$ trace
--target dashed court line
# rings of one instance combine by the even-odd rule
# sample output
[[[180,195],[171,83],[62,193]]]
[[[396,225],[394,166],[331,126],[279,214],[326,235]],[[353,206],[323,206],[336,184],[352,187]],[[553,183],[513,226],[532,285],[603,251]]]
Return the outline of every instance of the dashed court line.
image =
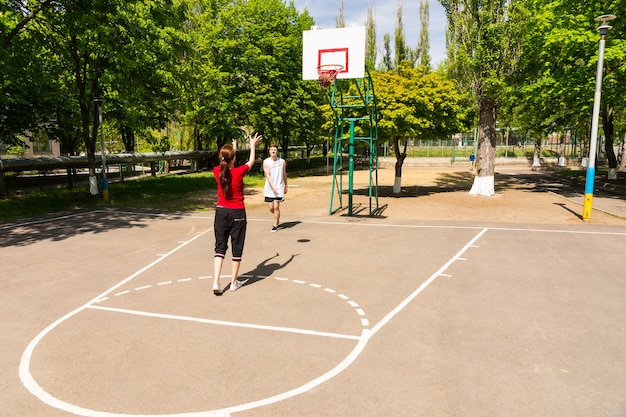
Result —
[[[308,283],[309,287],[316,289],[320,289],[329,294],[334,294],[339,298],[344,301],[355,310],[356,314],[360,317],[361,325],[365,328],[369,327],[369,320],[365,318],[366,314],[364,310],[360,308],[358,303],[345,294],[339,293],[335,290],[316,283]],[[133,293],[176,283],[184,283],[191,282],[195,279],[189,277],[179,279],[157,282],[154,286],[150,284],[134,288],[133,290],[125,290],[112,294],[112,297],[119,297]],[[308,282],[298,279],[292,279],[281,277],[275,277],[274,280],[281,282],[289,282],[300,285],[304,285]],[[247,274],[241,274],[240,278],[253,278],[264,279],[269,278],[266,276],[255,276]],[[108,296],[104,296],[93,301],[95,304],[99,304],[112,298]],[[128,312],[132,310],[115,309],[111,309],[107,307],[96,307],[100,309],[115,311],[124,311]],[[212,279],[212,276],[201,276],[196,279],[201,280]],[[179,316],[155,315],[160,318],[166,316],[172,318],[176,318]],[[92,305],[87,308],[97,308]],[[224,274],[223,278],[230,277]],[[136,315],[138,312],[134,312]]]

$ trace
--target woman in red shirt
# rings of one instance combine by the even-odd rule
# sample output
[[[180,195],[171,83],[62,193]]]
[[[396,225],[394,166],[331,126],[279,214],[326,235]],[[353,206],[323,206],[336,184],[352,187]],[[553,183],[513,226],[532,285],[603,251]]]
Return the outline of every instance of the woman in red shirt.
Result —
[[[214,221],[215,245],[213,291],[215,295],[221,295],[222,291],[219,283],[223,262],[228,246],[228,239],[230,238],[232,249],[232,276],[230,286],[230,291],[235,291],[243,285],[238,279],[239,269],[244,246],[247,222],[244,200],[244,192],[243,179],[255,163],[255,146],[263,137],[257,133],[253,137],[248,136],[250,144],[250,155],[247,163],[238,167],[234,167],[236,156],[236,140],[233,145],[226,144],[221,147],[218,154],[220,165],[213,169],[214,176],[217,182],[218,196]]]

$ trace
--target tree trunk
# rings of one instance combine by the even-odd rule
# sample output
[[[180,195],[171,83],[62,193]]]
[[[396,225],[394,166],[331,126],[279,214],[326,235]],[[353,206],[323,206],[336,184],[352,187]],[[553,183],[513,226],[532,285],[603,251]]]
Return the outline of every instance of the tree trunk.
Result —
[[[532,167],[541,167],[541,144],[542,140],[541,137],[535,139],[534,144],[533,160]]]
[[[618,166],[620,170],[625,170],[626,168],[626,134],[625,134],[620,147],[619,155],[618,162],[619,160]]]
[[[133,153],[135,150],[135,138],[134,133],[131,127],[125,126],[120,129],[123,145],[124,143],[125,152],[129,153]]]
[[[407,146],[405,141],[403,153],[400,149],[399,138],[395,136],[392,141],[393,150],[396,157],[395,170],[395,176],[393,190],[394,194],[401,194],[401,185],[402,169],[403,163],[406,157],[406,150]]]
[[[560,141],[559,142],[558,161],[557,166],[561,167],[565,166],[565,147],[566,145],[565,138],[562,133],[559,136]]]
[[[617,179],[617,158],[615,154],[613,145],[614,143],[613,139],[614,135],[614,108],[604,106],[602,112],[603,126],[604,136],[605,134],[604,148],[608,163],[608,179],[613,180]]]
[[[497,109],[495,100],[481,96],[478,99],[479,115],[478,142],[476,160],[476,174],[473,185],[469,193],[471,195],[476,195],[491,196],[495,194],[494,187],[495,157],[496,141],[497,137],[496,126],[496,121]]]

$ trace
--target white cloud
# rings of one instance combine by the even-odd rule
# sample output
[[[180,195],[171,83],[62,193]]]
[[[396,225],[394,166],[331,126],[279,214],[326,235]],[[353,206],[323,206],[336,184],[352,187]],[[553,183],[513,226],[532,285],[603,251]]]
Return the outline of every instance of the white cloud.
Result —
[[[372,8],[375,19],[377,36],[378,56],[380,61],[382,56],[383,36],[387,33],[391,35],[392,47],[397,18],[398,4],[388,0],[343,0],[344,6],[344,20],[347,27],[353,24],[366,25],[368,7]],[[435,66],[446,57],[445,35],[447,22],[444,9],[437,0],[429,0],[429,12],[430,16],[428,28],[431,60]],[[336,28],[336,21],[339,11],[341,0],[294,0],[294,4],[297,10],[301,12],[306,8],[314,19],[316,25],[324,29]],[[411,47],[416,47],[418,42],[420,29],[419,8],[419,0],[400,0],[402,5],[402,17],[406,42]]]

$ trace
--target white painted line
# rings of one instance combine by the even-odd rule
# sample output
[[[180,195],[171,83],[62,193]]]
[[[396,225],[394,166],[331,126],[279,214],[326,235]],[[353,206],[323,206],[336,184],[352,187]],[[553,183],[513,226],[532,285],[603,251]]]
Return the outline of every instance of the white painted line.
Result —
[[[127,290],[114,294],[114,296],[118,296],[123,295],[131,292],[128,290]]]
[[[271,397],[241,405],[226,408],[217,411],[230,413],[230,414],[268,405],[277,402],[305,393],[331,379],[340,373],[353,363],[365,347],[369,338],[369,330],[363,329],[362,334],[357,344],[347,357],[334,368],[324,374],[301,386],[286,392]]]
[[[277,277],[274,279],[281,281],[288,281],[288,279],[286,278]]]
[[[328,288],[324,288],[324,291],[331,293],[335,293],[336,291],[332,289]]]
[[[314,224],[334,226],[353,227],[397,228],[408,229],[437,229],[460,230],[477,230],[526,232],[543,233],[568,234],[603,235],[626,236],[626,232],[615,232],[562,229],[564,230],[552,229],[510,228],[502,227],[466,226],[423,225],[376,223],[357,223],[313,221],[299,220],[303,224]],[[253,219],[247,219],[251,221],[267,222],[269,220]]]
[[[316,288],[322,288],[322,286],[318,284],[310,284],[311,287]]]
[[[144,286],[143,286],[135,288],[135,290],[139,291],[140,290],[147,289],[153,287],[150,285],[146,285]]]
[[[164,281],[166,282],[161,282],[157,283],[158,286],[167,285],[172,283],[172,281]]]
[[[354,301],[349,301],[349,304],[353,307],[357,307],[359,306],[358,303],[357,303]]]
[[[185,278],[181,279],[178,279],[178,282],[186,282],[191,281],[191,278]]]
[[[356,309],[357,314],[361,316],[364,316],[365,314],[365,312],[361,309]]]
[[[455,255],[450,259],[437,271],[433,274],[411,294],[380,321],[375,325],[370,334],[370,337],[374,335],[396,315],[401,311],[439,276],[464,253],[485,233],[490,229],[483,229],[472,239]]]
[[[446,274],[441,274],[438,276],[447,277],[452,277],[452,275]]]
[[[0,229],[16,228],[18,227],[37,224],[49,222],[54,222],[54,221],[67,219],[80,216],[87,214],[95,213],[104,212],[103,210],[91,210],[93,211],[83,212],[60,216],[53,217],[45,219],[32,221],[28,222],[19,223],[14,225],[8,224],[0,227]]]
[[[350,298],[346,295],[342,294],[338,294],[338,298],[339,297],[345,300],[347,300]]]
[[[43,402],[50,406],[76,415],[94,417],[119,417],[122,415],[90,410],[63,401],[51,395],[38,384],[30,372],[30,363],[34,350],[42,339],[55,328],[65,321],[83,311],[93,304],[105,299],[105,297],[138,276],[197,239],[212,230],[212,227],[199,233],[191,239],[169,251],[165,256],[161,257],[145,266],[94,298],[82,306],[66,314],[49,325],[36,336],[27,346],[20,360],[19,371],[19,376],[22,383],[28,391]],[[195,416],[207,416],[210,414],[204,413],[200,413]],[[192,413],[184,417],[193,417]]]
[[[134,310],[106,307],[92,305],[85,308],[100,310],[151,317],[187,321],[226,326],[247,328],[267,330],[307,335],[329,337],[334,338],[355,340],[359,340],[360,336],[351,335],[300,329],[294,328],[261,325],[246,323],[232,322],[191,317],[147,312]]]
[[[369,320],[364,318],[362,319],[361,320],[362,326],[367,327],[369,326]]]
[[[201,280],[210,279],[213,277],[211,276],[200,276],[199,279]]]
[[[300,284],[304,284],[307,282],[300,280],[292,280],[293,283]]]

